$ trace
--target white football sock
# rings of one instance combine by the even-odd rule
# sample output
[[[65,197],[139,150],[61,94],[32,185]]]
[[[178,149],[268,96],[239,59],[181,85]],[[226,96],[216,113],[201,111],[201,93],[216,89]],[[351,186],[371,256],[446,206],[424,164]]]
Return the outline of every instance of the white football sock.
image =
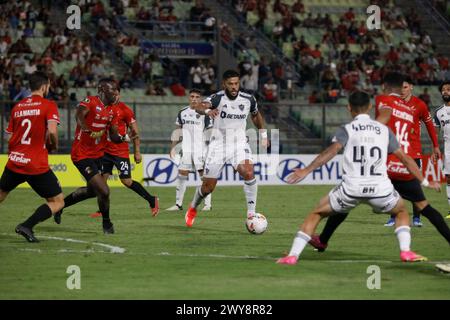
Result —
[[[246,181],[244,181],[244,192],[246,197],[247,205],[247,216],[249,216],[254,215],[256,211],[257,191],[258,188],[256,178],[254,178],[254,179]]]
[[[395,229],[395,233],[399,242],[400,250],[403,251],[410,251],[411,238],[410,231],[410,227],[408,226],[401,226]]]
[[[178,206],[182,206],[185,192],[186,190],[186,185],[188,178],[187,176],[182,175],[178,175],[177,185],[176,190],[176,203]]]
[[[198,186],[196,190],[193,201],[192,201],[191,205],[193,208],[197,208],[205,197],[204,196],[201,191],[201,186]]]
[[[205,206],[207,207],[211,207],[211,198],[212,194],[208,194],[204,199]]]
[[[289,253],[289,256],[295,256],[298,258],[301,253],[304,249],[305,247],[311,239],[311,237],[305,233],[301,231],[298,231],[296,235],[293,242],[291,249]]]

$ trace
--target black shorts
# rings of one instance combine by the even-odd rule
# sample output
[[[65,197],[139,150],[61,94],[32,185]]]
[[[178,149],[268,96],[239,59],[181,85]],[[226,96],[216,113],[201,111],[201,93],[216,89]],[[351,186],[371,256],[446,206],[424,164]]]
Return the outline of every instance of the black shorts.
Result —
[[[101,159],[103,158],[92,159],[88,158],[90,159],[84,159],[77,162],[74,162],[74,164],[85,179],[88,183],[95,175],[99,174],[102,174],[102,163]]]
[[[103,169],[103,173],[104,173],[112,175],[112,171],[114,166],[116,167],[119,172],[119,178],[122,179],[126,179],[131,178],[131,166],[130,159],[111,155],[107,153],[106,152],[104,156],[102,159]]]
[[[27,182],[31,187],[40,197],[48,199],[56,196],[63,192],[62,191],[59,181],[51,169],[45,173],[37,175],[28,175],[17,173],[5,167],[5,169],[0,179],[0,189],[4,191],[9,192],[13,190],[22,183]]]
[[[413,202],[418,202],[426,200],[426,199],[424,194],[420,183],[418,179],[415,179],[407,181],[396,180],[392,180],[392,183],[395,189],[401,196],[403,198],[406,200]]]

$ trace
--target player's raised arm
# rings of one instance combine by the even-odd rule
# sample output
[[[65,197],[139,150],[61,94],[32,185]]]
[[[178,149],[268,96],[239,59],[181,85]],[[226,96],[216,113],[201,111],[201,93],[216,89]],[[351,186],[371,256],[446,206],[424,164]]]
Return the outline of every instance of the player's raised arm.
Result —
[[[287,181],[288,183],[293,184],[297,183],[305,178],[306,176],[317,168],[325,164],[337,155],[337,153],[344,147],[340,142],[335,142],[328,147],[328,148],[323,151],[306,167],[302,169],[302,168],[295,169],[294,172],[289,175]]]

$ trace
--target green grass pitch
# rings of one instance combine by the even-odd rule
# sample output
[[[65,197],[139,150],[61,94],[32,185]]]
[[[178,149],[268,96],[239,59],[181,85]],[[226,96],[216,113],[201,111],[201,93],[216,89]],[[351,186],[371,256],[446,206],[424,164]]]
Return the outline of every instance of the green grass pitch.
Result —
[[[362,206],[353,211],[334,236],[326,253],[317,253],[308,245],[296,266],[279,266],[274,261],[289,250],[295,233],[308,212],[326,192],[330,191],[330,186],[260,187],[257,210],[268,217],[269,229],[264,235],[251,235],[244,229],[245,201],[242,187],[218,187],[213,195],[213,212],[200,213],[192,229],[186,229],[184,222],[184,213],[161,212],[157,218],[152,218],[146,203],[133,192],[124,188],[113,188],[111,196],[111,216],[117,233],[113,235],[102,235],[101,219],[88,217],[97,208],[94,200],[85,201],[66,210],[61,225],[56,225],[51,218],[34,229],[41,243],[31,244],[14,233],[14,227],[25,219],[42,201],[32,191],[23,189],[15,190],[5,202],[0,205],[0,299],[276,299],[450,299],[450,276],[436,271],[434,265],[438,261],[450,262],[449,246],[425,218],[423,228],[412,228],[412,249],[429,258],[429,262],[408,264],[400,262],[398,244],[392,228],[384,227],[387,216],[373,214],[368,206]],[[65,286],[69,275],[66,268],[71,265],[78,265],[81,271],[81,290],[70,290]],[[381,271],[381,289],[368,290],[367,286],[369,265],[378,265]],[[151,192],[160,196],[162,209],[174,205],[174,188],[152,188]],[[426,192],[430,202],[444,214],[449,209],[444,193]],[[109,253],[109,249],[95,243],[100,243],[125,248],[125,253]],[[185,197],[185,207],[191,199],[194,189],[189,187]],[[67,238],[83,242],[67,242]],[[66,194],[74,190],[65,188]]]

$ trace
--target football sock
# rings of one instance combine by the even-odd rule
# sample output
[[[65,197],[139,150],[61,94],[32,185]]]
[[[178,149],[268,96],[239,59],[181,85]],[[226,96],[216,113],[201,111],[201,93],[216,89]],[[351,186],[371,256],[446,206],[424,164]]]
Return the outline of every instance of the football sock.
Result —
[[[413,207],[413,217],[416,218],[420,218],[420,212],[414,205]]]
[[[106,193],[106,191],[102,192],[98,192],[97,198],[98,206],[100,213],[102,214],[103,222],[105,225],[105,221],[110,221],[110,219],[109,212],[110,208],[109,189]]]
[[[307,244],[311,239],[311,237],[305,233],[301,231],[298,231],[296,235],[293,242],[291,249],[288,255],[291,256],[295,256],[298,258],[301,253],[304,249]]]
[[[244,192],[246,197],[247,205],[247,215],[255,215],[257,196],[257,189],[258,191],[256,178],[255,178],[251,180],[244,181]]]
[[[176,203],[177,205],[182,206],[186,189],[186,185],[188,178],[187,176],[179,175],[178,176],[176,191]]]
[[[76,190],[67,196],[66,196],[64,200],[65,204],[64,208],[70,207],[71,206],[79,202],[83,201],[87,199],[96,197],[96,196],[95,192],[91,189],[87,187],[81,187]]]
[[[447,193],[448,203],[450,206],[450,185],[448,184],[447,183],[446,189]]]
[[[421,212],[421,214],[427,218],[447,241],[450,245],[450,230],[447,224],[441,214],[435,209],[429,205],[427,205]]]
[[[210,207],[211,207],[211,200],[212,194],[208,194],[205,198],[205,202],[204,200],[205,206]]]
[[[50,208],[47,204],[44,204],[39,207],[36,210],[26,221],[21,224],[26,227],[31,229],[40,222],[44,221],[52,216],[52,212]]]
[[[133,181],[131,185],[128,187],[140,196],[149,202],[151,207],[154,208],[155,204],[155,197],[148,193],[146,190],[139,182]]]
[[[335,214],[328,217],[324,228],[319,237],[321,243],[326,244],[327,244],[329,240],[335,231],[343,221],[347,218],[348,214],[349,213],[338,213],[340,214]]]
[[[395,229],[395,233],[399,242],[400,250],[403,251],[410,251],[411,238],[410,231],[410,227],[408,226],[401,226]]]
[[[201,186],[198,186],[196,190],[193,201],[192,201],[191,205],[193,208],[197,208],[205,197],[204,196],[201,191]]]

